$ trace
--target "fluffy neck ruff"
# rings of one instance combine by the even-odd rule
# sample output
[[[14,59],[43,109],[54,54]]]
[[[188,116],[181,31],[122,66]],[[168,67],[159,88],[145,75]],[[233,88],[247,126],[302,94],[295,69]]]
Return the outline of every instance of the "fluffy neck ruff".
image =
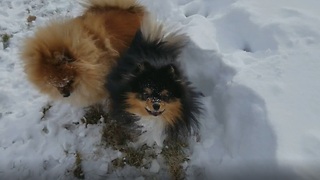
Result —
[[[148,146],[152,146],[155,142],[158,146],[162,147],[163,146],[163,142],[167,136],[165,132],[166,125],[164,120],[160,117],[144,116],[146,117],[142,117],[137,121],[135,122],[139,127],[141,129],[141,133],[138,138],[137,144],[140,145],[147,144]]]

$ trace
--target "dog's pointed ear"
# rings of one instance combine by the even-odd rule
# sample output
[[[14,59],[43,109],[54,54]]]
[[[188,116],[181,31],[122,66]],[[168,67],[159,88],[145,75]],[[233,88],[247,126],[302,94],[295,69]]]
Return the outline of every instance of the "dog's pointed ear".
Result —
[[[179,76],[180,74],[177,68],[177,67],[172,64],[167,67],[168,72],[174,76],[175,77]]]
[[[168,64],[166,71],[167,69],[167,72],[171,74],[171,75],[175,80],[180,82],[183,83],[184,83],[183,76],[182,78],[181,72],[178,67],[172,64],[170,64],[169,66]]]
[[[137,63],[134,67],[131,67],[131,69],[128,69],[127,72],[122,75],[122,80],[124,81],[128,81],[142,73],[147,67],[147,66],[151,66],[149,65],[145,62],[139,62],[141,63]]]
[[[169,67],[169,71],[170,73],[175,74],[176,71],[173,65],[170,65]]]
[[[139,63],[136,68],[136,72],[142,72],[145,68],[145,63]]]

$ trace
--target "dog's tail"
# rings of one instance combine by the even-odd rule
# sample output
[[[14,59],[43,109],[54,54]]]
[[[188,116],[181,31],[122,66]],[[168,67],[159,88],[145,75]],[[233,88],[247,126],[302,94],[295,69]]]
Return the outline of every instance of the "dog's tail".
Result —
[[[112,8],[117,8],[126,10],[129,9],[135,10],[136,9],[141,9],[142,7],[138,2],[137,0],[79,0],[79,3],[84,7],[87,9],[93,9]]]
[[[147,47],[154,47],[158,54],[168,55],[175,58],[180,54],[183,47],[185,47],[189,40],[189,38],[181,29],[176,26],[165,26],[164,23],[158,20],[150,14],[146,14],[143,18],[142,23],[140,29],[136,35],[132,44],[132,46],[142,46],[145,44],[147,46],[139,49],[144,49]],[[149,49],[151,52],[150,48]]]
[[[147,14],[143,19],[141,27],[141,32],[143,36],[146,40],[150,42],[155,41],[164,41],[171,44],[181,43],[185,42],[187,38],[185,34],[181,32],[182,31],[178,28],[173,28],[165,27],[164,24],[151,15]]]

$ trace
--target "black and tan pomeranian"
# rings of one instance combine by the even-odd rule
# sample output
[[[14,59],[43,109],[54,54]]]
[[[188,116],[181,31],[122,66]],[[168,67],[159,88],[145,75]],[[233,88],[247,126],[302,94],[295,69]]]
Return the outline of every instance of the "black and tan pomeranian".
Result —
[[[104,88],[105,76],[115,64],[118,57],[122,53],[127,49],[140,26],[145,12],[144,8],[137,3],[136,0],[83,0],[82,3],[85,8],[84,13],[80,16],[73,18],[68,18],[52,20],[43,27],[38,28],[33,36],[26,39],[23,48],[21,57],[24,63],[24,68],[28,78],[40,91],[55,100],[61,100],[77,106],[88,106],[104,101],[108,95]]]
[[[162,25],[152,18],[147,17],[143,20],[141,28],[136,34],[132,43],[127,52],[122,55],[118,61],[116,67],[112,70],[107,79],[106,87],[110,94],[111,102],[111,107],[110,114],[114,119],[132,129],[139,129],[138,144],[146,144],[151,146],[155,143],[161,147],[165,138],[176,138],[185,136],[197,131],[199,124],[197,118],[201,111],[201,105],[199,99],[201,95],[193,88],[181,69],[178,61],[179,55],[187,42],[188,38],[178,31],[171,33],[166,32]]]

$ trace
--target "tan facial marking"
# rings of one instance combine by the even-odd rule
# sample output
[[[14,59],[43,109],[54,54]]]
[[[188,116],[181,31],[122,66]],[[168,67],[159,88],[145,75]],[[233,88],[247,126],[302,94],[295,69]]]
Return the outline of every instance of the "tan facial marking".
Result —
[[[152,90],[150,88],[146,88],[144,89],[145,93],[146,93],[150,95],[152,94]]]
[[[159,94],[162,96],[168,96],[169,93],[168,90],[164,90]]]
[[[141,116],[151,116],[146,109],[150,111],[154,111],[153,104],[151,98],[146,101],[141,100],[138,98],[136,93],[127,93],[126,97],[127,95],[126,103],[128,107],[126,111],[133,114]],[[175,100],[169,103],[168,103],[161,101],[160,104],[160,109],[157,111],[163,111],[163,113],[158,117],[160,117],[168,124],[172,126],[179,120],[181,119],[182,115],[182,105],[180,101],[181,100]]]
[[[149,114],[145,109],[146,105],[146,102],[138,99],[136,93],[127,93],[126,98],[127,96],[126,103],[128,106],[129,107],[125,110],[128,112],[136,115],[143,116],[148,116]]]
[[[162,116],[167,123],[173,126],[176,122],[177,120],[181,119],[182,113],[182,105],[179,99],[174,101],[169,103],[166,103],[166,108],[162,115]]]

